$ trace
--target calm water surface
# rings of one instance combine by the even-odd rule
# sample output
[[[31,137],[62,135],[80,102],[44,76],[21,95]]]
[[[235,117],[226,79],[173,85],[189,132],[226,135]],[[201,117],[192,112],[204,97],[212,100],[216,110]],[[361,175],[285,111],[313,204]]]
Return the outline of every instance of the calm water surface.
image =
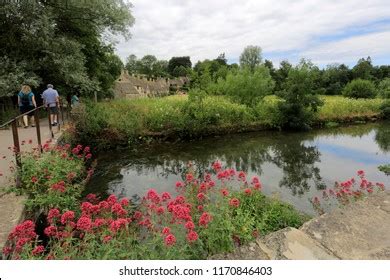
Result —
[[[315,214],[308,199],[320,194],[324,188],[333,186],[334,182],[348,179],[355,175],[357,170],[362,169],[366,171],[367,177],[371,181],[384,183],[388,188],[390,184],[390,178],[378,170],[376,166],[390,162],[390,123],[378,123],[340,128],[320,130],[302,133],[262,132],[231,135],[209,138],[202,140],[183,143],[157,145],[151,148],[139,150],[126,150],[103,153],[99,156],[97,171],[88,186],[87,191],[107,194],[114,193],[120,196],[135,197],[143,196],[148,188],[153,188],[160,192],[165,191],[174,192],[175,182],[183,179],[188,169],[188,163],[192,162],[200,173],[209,170],[212,162],[219,160],[227,167],[245,171],[249,174],[248,178],[254,175],[260,176],[265,194],[277,196],[282,200],[288,202],[307,214]]]

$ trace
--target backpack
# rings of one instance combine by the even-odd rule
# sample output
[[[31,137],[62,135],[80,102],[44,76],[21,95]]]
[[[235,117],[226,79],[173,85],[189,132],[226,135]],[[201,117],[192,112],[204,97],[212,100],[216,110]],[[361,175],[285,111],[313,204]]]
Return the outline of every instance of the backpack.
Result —
[[[21,102],[22,106],[30,106],[30,94],[26,94],[22,93],[20,100],[21,98]]]

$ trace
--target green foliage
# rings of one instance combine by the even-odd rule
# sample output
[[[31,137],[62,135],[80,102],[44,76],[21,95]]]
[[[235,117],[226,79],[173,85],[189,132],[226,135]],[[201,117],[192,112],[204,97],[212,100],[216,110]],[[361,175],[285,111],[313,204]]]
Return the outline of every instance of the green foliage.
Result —
[[[386,100],[380,107],[380,111],[383,118],[386,119],[390,119],[390,100]]]
[[[349,81],[349,71],[348,67],[343,64],[333,64],[331,65],[327,65],[327,66],[322,75],[322,86],[324,87],[326,96],[327,95],[337,95],[341,94],[342,90],[344,87]]]
[[[343,95],[346,97],[355,98],[374,98],[376,95],[376,90],[374,85],[371,81],[359,79],[357,79],[352,81],[346,85],[343,91]]]
[[[177,74],[181,74],[182,70],[174,70],[177,68],[181,66],[185,68],[186,69],[190,69],[192,66],[192,64],[189,56],[185,56],[183,57],[173,57],[169,60],[168,65],[168,73],[172,76],[177,77],[179,77],[174,75]]]
[[[250,106],[255,106],[264,96],[272,94],[274,86],[274,83],[267,67],[263,66],[259,66],[252,71],[248,68],[241,69],[238,71],[231,71],[227,74],[226,79],[219,79],[216,85],[215,91],[219,94],[230,96],[236,102]]]
[[[315,89],[315,78],[317,74],[316,70],[312,63],[302,60],[300,64],[289,70],[288,76],[282,90],[278,94],[285,102],[279,102],[279,109],[282,115],[281,126],[290,129],[308,129],[312,124],[315,114],[320,106],[323,104],[317,95]]]
[[[390,78],[385,78],[379,83],[377,88],[378,96],[385,99],[390,99]]]
[[[353,78],[355,79],[359,79],[370,80],[374,77],[372,75],[374,71],[374,67],[372,65],[372,61],[370,57],[368,55],[367,59],[363,58],[359,59],[357,63],[352,69]]]
[[[240,62],[240,66],[243,68],[248,68],[251,70],[249,71],[254,71],[255,68],[260,65],[262,58],[262,56],[261,51],[262,53],[261,47],[257,46],[247,46],[243,51],[239,58]]]
[[[385,164],[387,165],[382,165],[378,167],[379,170],[383,172],[388,176],[390,176],[390,164]]]
[[[78,205],[78,201],[81,196],[82,186],[82,181],[85,176],[84,157],[80,158],[72,155],[69,149],[60,147],[57,149],[52,149],[45,147],[45,151],[41,154],[34,152],[23,154],[23,163],[22,168],[18,171],[21,181],[21,187],[15,190],[29,196],[26,205],[29,210],[39,210],[46,211],[51,208],[72,209]],[[64,192],[54,188],[55,184],[63,184],[64,188]]]
[[[122,66],[118,57],[114,55],[112,46],[101,34],[121,34],[128,37],[130,28],[134,21],[130,11],[131,5],[121,0],[105,0],[97,2],[76,1],[7,1],[1,5],[0,10],[0,31],[2,35],[0,39],[1,48],[0,53],[1,64],[6,66],[0,71],[0,95],[13,95],[23,82],[35,87],[40,87],[48,83],[53,83],[60,92],[77,93],[88,95],[98,92],[102,96],[107,95]]]
[[[325,104],[320,108],[316,117],[320,122],[335,121],[337,122],[350,121],[354,119],[361,119],[373,117],[378,117],[380,113],[380,108],[382,104],[382,100],[378,99],[357,99],[347,98],[340,96],[322,96],[321,98]]]

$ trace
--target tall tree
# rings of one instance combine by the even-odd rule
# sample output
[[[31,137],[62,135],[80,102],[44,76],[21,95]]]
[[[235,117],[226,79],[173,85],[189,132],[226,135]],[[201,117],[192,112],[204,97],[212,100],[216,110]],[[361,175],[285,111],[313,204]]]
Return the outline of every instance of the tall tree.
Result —
[[[257,46],[247,46],[244,50],[240,56],[240,66],[244,68],[247,67],[252,71],[254,71],[255,67],[261,64],[262,56],[261,51],[262,53],[261,47]]]
[[[129,74],[134,74],[138,72],[137,65],[137,59],[136,55],[132,54],[127,57],[127,58],[125,67]]]
[[[177,70],[175,74],[175,68],[178,67],[182,66],[185,68],[191,68],[192,66],[192,64],[189,56],[184,56],[182,57],[173,57],[169,60],[168,65],[168,73],[173,76],[178,73]],[[181,72],[180,70],[179,72]]]

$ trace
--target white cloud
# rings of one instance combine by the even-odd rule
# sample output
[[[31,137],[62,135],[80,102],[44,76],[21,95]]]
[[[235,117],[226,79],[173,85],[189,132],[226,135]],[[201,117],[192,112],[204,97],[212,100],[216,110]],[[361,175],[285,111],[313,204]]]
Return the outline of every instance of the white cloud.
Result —
[[[379,20],[390,21],[390,6],[387,0],[336,0],[318,1],[264,0],[260,1],[252,0],[243,1],[223,0],[133,0],[134,7],[133,12],[136,22],[132,32],[134,37],[126,43],[122,39],[117,46],[119,55],[124,58],[133,53],[140,57],[146,54],[153,54],[162,59],[168,59],[173,56],[190,55],[193,62],[208,58],[214,58],[223,51],[229,59],[237,59],[243,48],[248,45],[260,45],[265,53],[282,53],[275,60],[292,58],[282,54],[286,52],[295,52],[299,54],[310,56],[314,61],[335,61],[344,62],[358,59],[360,54],[368,52],[371,56],[382,55],[390,56],[390,50],[384,50],[385,43],[390,41],[389,32],[379,32],[373,29],[374,34],[354,37],[347,39],[342,38],[335,42],[319,44],[317,39],[322,36],[329,36],[357,26],[363,26]],[[380,46],[368,42],[370,38],[380,38]],[[363,51],[361,47],[362,42],[369,43]],[[327,51],[331,47],[333,52]],[[379,25],[379,29],[384,28]]]

